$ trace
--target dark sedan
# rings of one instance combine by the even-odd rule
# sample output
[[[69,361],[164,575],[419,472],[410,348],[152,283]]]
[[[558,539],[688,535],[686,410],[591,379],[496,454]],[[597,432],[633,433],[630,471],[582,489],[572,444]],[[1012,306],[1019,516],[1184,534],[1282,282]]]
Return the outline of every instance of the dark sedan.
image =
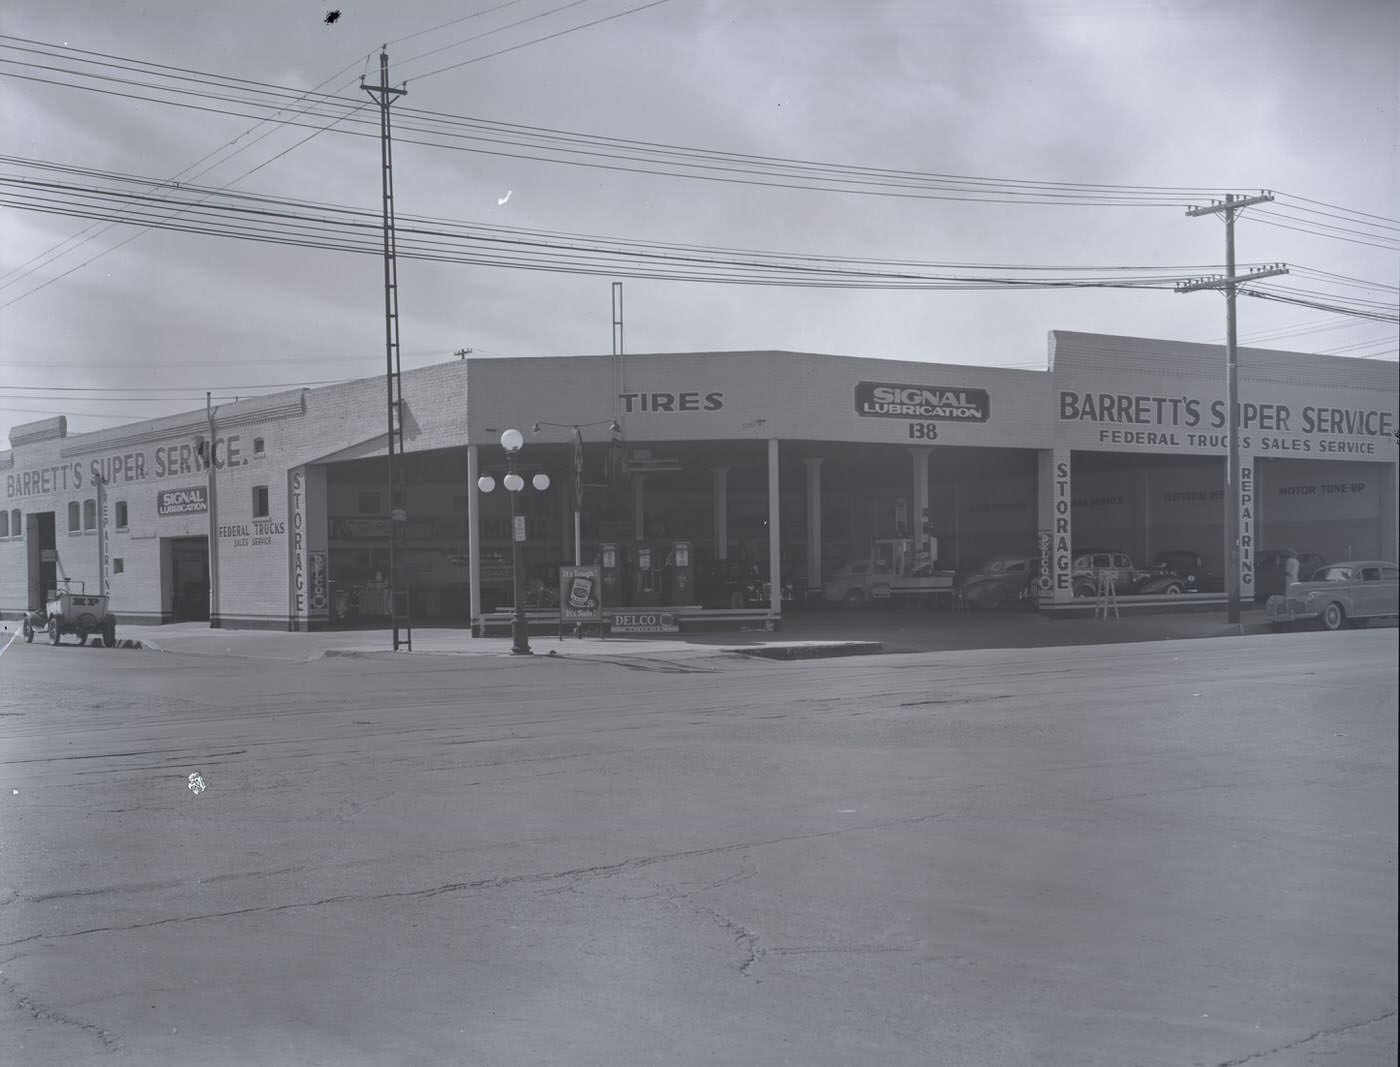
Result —
[[[962,600],[971,608],[1000,608],[1018,606],[1034,606],[1034,582],[1038,574],[1039,561],[1037,557],[1018,555],[989,557],[978,561],[960,578],[958,590]]]
[[[1142,578],[1133,591],[1145,595],[1176,595],[1189,592],[1220,592],[1225,588],[1223,575],[1209,571],[1203,556],[1194,550],[1166,550],[1157,555],[1148,574]]]
[[[721,607],[735,609],[768,606],[770,585],[764,578],[766,567],[762,572],[757,564],[731,560],[718,560],[697,565],[695,576],[696,597],[702,606],[712,608]]]

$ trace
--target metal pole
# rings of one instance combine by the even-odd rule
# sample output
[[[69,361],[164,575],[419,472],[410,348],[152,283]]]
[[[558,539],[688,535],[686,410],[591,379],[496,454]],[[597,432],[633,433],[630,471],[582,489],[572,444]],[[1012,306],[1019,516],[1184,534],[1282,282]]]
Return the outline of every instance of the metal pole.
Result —
[[[212,406],[212,394],[206,392],[206,411],[208,426],[208,463],[207,468],[209,529],[208,538],[210,588],[209,595],[209,624],[211,628],[221,628],[220,612],[217,487],[215,475],[215,410]]]
[[[523,655],[531,654],[524,603],[523,517],[519,516],[518,499],[519,491],[508,489],[511,510],[514,607],[512,630],[512,654]],[[517,452],[507,451],[508,475],[517,475]]]

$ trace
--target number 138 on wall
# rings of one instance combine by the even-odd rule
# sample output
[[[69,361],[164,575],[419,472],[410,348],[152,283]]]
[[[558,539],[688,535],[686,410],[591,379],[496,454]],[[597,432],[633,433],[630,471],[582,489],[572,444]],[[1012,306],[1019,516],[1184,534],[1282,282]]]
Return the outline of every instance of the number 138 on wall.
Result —
[[[908,435],[910,439],[931,441],[937,439],[938,435],[937,423],[924,423],[910,422],[908,426]]]

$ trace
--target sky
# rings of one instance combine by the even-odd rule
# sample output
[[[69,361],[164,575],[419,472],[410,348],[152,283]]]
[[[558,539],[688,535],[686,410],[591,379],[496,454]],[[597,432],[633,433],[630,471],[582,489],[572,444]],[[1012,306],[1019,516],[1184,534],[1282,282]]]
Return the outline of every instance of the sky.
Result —
[[[295,108],[248,106],[246,95],[277,87],[365,104],[355,121],[378,122],[361,77],[377,85],[381,46],[395,87],[394,200],[401,228],[411,216],[491,230],[509,241],[537,233],[699,248],[706,257],[751,262],[754,253],[905,262],[903,271],[942,276],[1123,278],[1122,267],[1168,279],[1224,273],[1225,231],[1221,215],[1187,216],[1187,206],[1271,189],[1277,200],[1240,211],[1235,231],[1239,271],[1281,261],[1290,272],[1258,285],[1295,302],[1239,298],[1240,344],[1396,362],[1400,237],[1400,5],[1388,0],[645,0],[240,0],[5,0],[0,30],[0,431],[62,413],[74,434],[266,392],[384,373],[383,261],[372,228],[363,254],[164,230],[35,211],[36,181],[68,183],[42,195],[63,212],[115,174],[272,198],[358,209],[372,222],[382,207],[378,128],[329,118],[294,126]],[[779,349],[952,364],[1044,368],[1051,329],[1224,343],[1225,302],[1220,293],[1108,287],[822,288],[755,284],[752,268],[729,270],[730,284],[635,276],[635,256],[590,274],[553,270],[568,260],[555,248],[530,268],[406,258],[401,237],[398,282],[401,359],[405,369],[459,358],[607,354],[614,345],[612,283],[623,283],[623,344],[627,353]],[[925,192],[938,174],[980,179],[987,196],[872,195],[868,183],[803,189],[718,170],[727,180],[564,163],[560,151],[447,138],[448,116],[702,151],[911,173]],[[246,82],[242,103],[201,110],[155,66]],[[1026,195],[1057,182],[1058,197]]]

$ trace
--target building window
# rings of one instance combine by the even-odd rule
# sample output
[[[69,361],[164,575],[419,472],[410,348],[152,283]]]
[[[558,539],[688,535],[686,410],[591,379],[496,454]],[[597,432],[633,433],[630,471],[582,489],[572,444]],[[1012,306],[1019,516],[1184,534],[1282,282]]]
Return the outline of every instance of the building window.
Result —
[[[375,492],[359,492],[358,497],[358,515],[379,515],[382,511],[380,494]]]
[[[95,531],[97,522],[97,508],[95,499],[88,499],[83,502],[83,527],[85,531]]]
[[[22,513],[18,508],[11,511],[11,536],[16,539],[23,539]]]
[[[68,503],[68,532],[71,534],[81,532],[81,507],[79,502],[73,501]]]
[[[0,510],[0,538],[8,538],[10,535],[10,523],[9,512],[6,510]]]
[[[117,529],[126,529],[128,526],[128,505],[126,501],[117,501],[115,505],[115,521]]]
[[[112,572],[114,575],[124,573],[124,558],[120,557],[113,557],[112,562]]]
[[[265,442],[263,437],[255,437],[253,441],[253,450],[254,456],[259,457],[264,456],[265,452]]]
[[[252,491],[253,495],[253,518],[267,518],[269,514],[269,498],[267,486],[254,486]]]

